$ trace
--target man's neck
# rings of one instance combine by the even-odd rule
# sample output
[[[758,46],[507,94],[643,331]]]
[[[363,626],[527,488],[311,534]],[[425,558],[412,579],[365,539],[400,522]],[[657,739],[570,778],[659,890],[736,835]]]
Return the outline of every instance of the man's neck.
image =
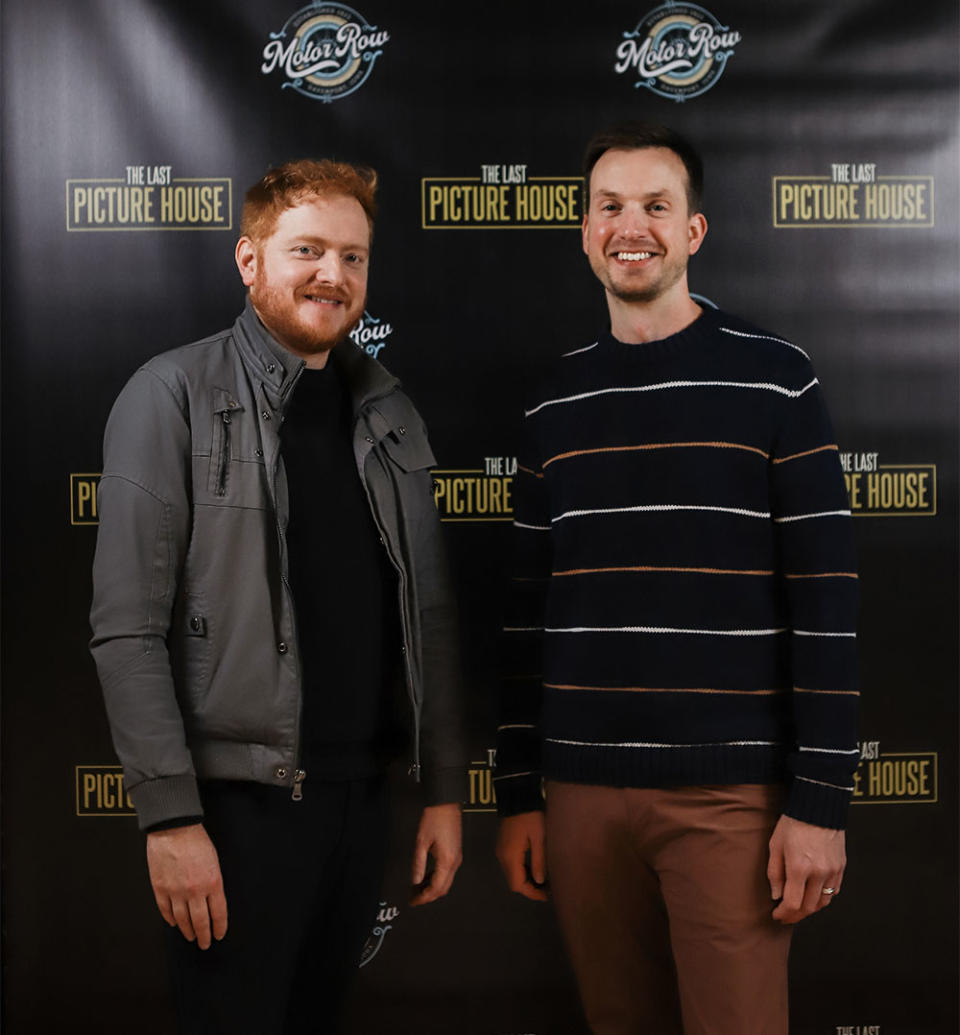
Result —
[[[613,296],[608,291],[607,298],[611,324],[611,332],[616,339],[627,344],[641,344],[664,339],[684,329],[696,320],[702,311],[701,307],[690,298],[685,286],[683,295],[675,299],[659,298],[649,302],[628,302]]]

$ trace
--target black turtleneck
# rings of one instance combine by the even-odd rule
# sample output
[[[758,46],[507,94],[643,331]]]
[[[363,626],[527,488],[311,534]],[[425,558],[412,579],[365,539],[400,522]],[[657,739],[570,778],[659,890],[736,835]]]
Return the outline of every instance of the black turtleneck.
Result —
[[[356,464],[352,444],[353,413],[348,390],[332,362],[321,370],[304,369],[294,390],[281,431],[281,451],[286,474],[290,516],[287,532],[290,579],[295,604],[304,691],[300,757],[309,779],[345,779],[374,775],[398,746],[392,691],[399,675],[401,644],[397,577],[381,541]]]

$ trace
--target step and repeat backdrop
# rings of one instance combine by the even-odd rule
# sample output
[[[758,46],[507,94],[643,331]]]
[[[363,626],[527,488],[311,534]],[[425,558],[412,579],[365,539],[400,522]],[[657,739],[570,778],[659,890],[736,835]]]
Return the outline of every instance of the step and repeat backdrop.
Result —
[[[407,869],[417,805],[414,790],[398,777],[390,872],[365,951],[350,1032],[542,1035],[585,1031],[550,909],[509,895],[494,864],[493,740],[497,642],[511,516],[517,425],[526,386],[546,358],[591,342],[605,321],[605,301],[580,249],[582,145],[598,127],[631,116],[666,122],[692,138],[705,154],[708,237],[689,274],[695,296],[790,338],[812,354],[834,417],[858,540],[863,589],[861,761],[850,819],[848,876],[838,903],[797,930],[792,960],[793,1030],[800,1035],[923,1035],[958,1031],[957,775],[958,27],[954,1],[830,0],[544,3],[311,2],[301,0],[6,0],[2,9],[3,99],[3,1021],[10,1035],[56,1032],[155,1035],[171,1031],[160,935],[137,830],[114,755],[86,642],[102,426],[119,388],[146,357],[229,326],[244,299],[232,256],[244,190],[271,165],[296,156],[332,156],[374,165],[382,183],[368,306],[352,340],[399,376],[428,420],[438,461],[435,490],[460,588],[471,758],[464,822],[466,859],[450,898],[420,911],[406,907]]]

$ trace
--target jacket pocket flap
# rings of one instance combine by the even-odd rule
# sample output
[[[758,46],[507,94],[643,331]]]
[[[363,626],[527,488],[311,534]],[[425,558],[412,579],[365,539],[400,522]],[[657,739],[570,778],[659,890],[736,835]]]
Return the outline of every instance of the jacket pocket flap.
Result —
[[[390,432],[382,439],[381,443],[392,461],[403,470],[407,472],[429,468],[436,464],[436,460],[428,441],[423,434],[412,432],[402,426],[395,432]]]
[[[228,390],[221,388],[212,388],[213,414],[221,414],[228,412],[238,411],[244,409],[241,405]]]

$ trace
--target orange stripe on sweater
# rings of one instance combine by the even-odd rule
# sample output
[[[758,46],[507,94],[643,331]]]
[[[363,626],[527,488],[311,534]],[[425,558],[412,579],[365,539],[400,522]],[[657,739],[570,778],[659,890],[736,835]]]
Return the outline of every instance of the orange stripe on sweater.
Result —
[[[780,464],[792,460],[815,454],[824,451],[838,451],[838,446],[835,444],[831,444],[772,460],[774,464]]]
[[[812,689],[795,687],[793,689],[795,693],[805,693],[831,695],[856,696],[861,696],[859,691],[832,690]]]
[[[858,574],[855,572],[827,572],[823,573],[797,574],[785,574],[784,578],[791,579],[831,578],[847,578],[858,579]]]
[[[571,451],[559,454],[545,461],[543,465],[544,469],[555,461],[576,456],[604,453],[663,449],[701,447],[737,449],[756,453],[768,460],[769,454],[757,447],[741,444],[718,441],[657,443],[630,446],[604,447]]]

